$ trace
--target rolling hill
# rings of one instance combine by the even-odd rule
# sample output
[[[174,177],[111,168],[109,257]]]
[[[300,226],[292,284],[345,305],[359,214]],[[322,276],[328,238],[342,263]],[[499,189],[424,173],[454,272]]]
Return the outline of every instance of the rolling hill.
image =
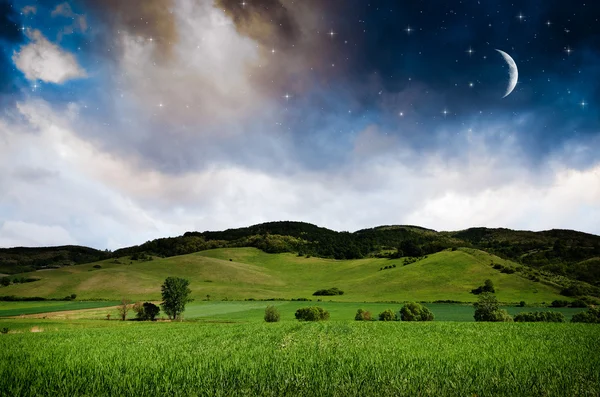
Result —
[[[291,253],[269,254],[255,248],[225,248],[166,258],[133,261],[126,257],[44,271],[31,272],[23,276],[36,276],[39,281],[0,288],[0,295],[33,296],[60,298],[73,293],[80,299],[104,299],[117,300],[123,297],[136,300],[160,300],[160,286],[167,276],[185,277],[190,280],[194,298],[199,301],[210,296],[211,300],[236,299],[287,299],[308,298],[316,300],[312,293],[319,289],[337,287],[346,292],[342,296],[324,296],[323,300],[354,302],[398,301],[417,300],[422,301],[453,300],[467,302],[477,300],[470,290],[479,286],[488,278],[494,281],[498,298],[505,302],[541,303],[564,298],[559,295],[560,287],[549,282],[535,282],[519,271],[511,274],[503,273],[491,265],[517,270],[519,265],[479,250],[466,248],[442,251],[422,258],[413,263],[407,258],[370,258],[350,260],[339,260],[300,256]]]

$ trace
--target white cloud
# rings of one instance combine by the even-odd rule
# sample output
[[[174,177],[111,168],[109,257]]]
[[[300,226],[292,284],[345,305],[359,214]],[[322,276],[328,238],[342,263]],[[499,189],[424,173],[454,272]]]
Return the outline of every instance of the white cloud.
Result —
[[[138,167],[135,155],[121,158],[104,151],[79,137],[72,128],[79,116],[76,105],[60,115],[42,102],[27,102],[18,106],[28,124],[16,125],[0,121],[0,216],[5,221],[0,233],[0,245],[38,245],[75,243],[113,249],[191,230],[215,230],[275,220],[301,220],[340,230],[351,230],[383,224],[415,224],[437,229],[455,230],[478,225],[532,229],[567,228],[600,234],[600,164],[586,170],[574,171],[557,163],[546,165],[546,177],[537,179],[534,173],[515,166],[508,150],[505,155],[477,144],[465,148],[469,163],[449,164],[436,157],[424,158],[417,169],[389,156],[365,161],[359,160],[335,170],[324,171],[266,172],[232,165],[173,175]]]
[[[13,61],[19,70],[24,73],[26,78],[31,81],[39,80],[50,83],[61,84],[69,80],[87,77],[85,71],[79,65],[75,57],[70,53],[65,51],[45,38],[39,30],[27,31],[27,34],[31,41],[30,43],[21,47],[19,51],[13,54]]]

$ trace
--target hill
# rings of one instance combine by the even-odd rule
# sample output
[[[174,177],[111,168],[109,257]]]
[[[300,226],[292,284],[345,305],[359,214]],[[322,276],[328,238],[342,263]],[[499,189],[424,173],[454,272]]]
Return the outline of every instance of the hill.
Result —
[[[600,294],[600,236],[567,230],[555,230],[536,232],[505,229],[474,228],[451,232],[441,232],[416,226],[381,226],[352,233],[335,231],[307,223],[286,221],[265,223],[248,227],[221,231],[188,232],[178,237],[156,239],[137,246],[128,247],[109,253],[82,247],[64,247],[33,249],[20,248],[0,251],[0,273],[16,274],[27,270],[97,261],[109,257],[117,258],[127,256],[135,258],[147,256],[170,257],[220,248],[253,247],[268,253],[295,253],[329,259],[399,258],[405,256],[417,257],[436,253],[451,248],[472,248],[481,250],[530,268],[533,275],[546,274],[550,277],[559,276],[595,285],[594,294]],[[584,291],[575,295],[587,294],[588,287],[583,285]],[[563,285],[567,288],[569,283],[565,281]]]
[[[511,262],[478,250],[470,249],[446,250],[417,259],[401,258],[392,259],[372,258],[349,260],[339,260],[300,256],[290,253],[270,254],[254,248],[228,248],[210,250],[175,257],[133,261],[126,258],[105,260],[100,262],[28,274],[42,279],[31,283],[13,285],[0,289],[1,295],[32,296],[58,298],[73,293],[80,299],[160,299],[160,286],[167,276],[178,276],[190,279],[194,298],[200,300],[210,296],[210,300],[237,299],[277,299],[318,298],[311,295],[317,290],[336,286],[346,293],[334,297],[324,296],[323,300],[354,302],[363,301],[404,301],[409,300],[432,301],[441,300],[474,301],[477,297],[469,292],[483,283],[486,278],[494,281],[500,301],[509,302],[542,303],[564,298],[559,295],[560,287],[549,282],[534,282],[521,272],[503,273],[491,265],[498,265],[516,270],[517,265]]]

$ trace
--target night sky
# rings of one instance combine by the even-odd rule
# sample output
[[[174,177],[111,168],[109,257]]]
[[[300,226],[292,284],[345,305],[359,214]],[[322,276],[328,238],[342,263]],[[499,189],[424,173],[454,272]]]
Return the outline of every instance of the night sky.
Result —
[[[478,226],[538,230],[565,228],[600,234],[600,2],[554,0],[509,2],[497,0],[446,1],[284,0],[83,0],[60,1],[0,0],[0,246],[74,244],[113,249],[191,230],[215,230],[277,220],[300,220],[339,230],[354,230],[384,224],[414,224],[442,231]],[[509,66],[497,49],[510,55],[518,68],[518,84],[508,96]]]

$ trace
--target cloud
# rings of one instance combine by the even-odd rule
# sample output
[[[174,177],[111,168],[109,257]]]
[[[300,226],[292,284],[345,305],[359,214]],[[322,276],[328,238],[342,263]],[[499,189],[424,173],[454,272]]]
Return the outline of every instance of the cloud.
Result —
[[[68,18],[73,21],[71,25],[66,26],[59,32],[58,37],[58,41],[61,41],[64,36],[75,33],[77,31],[81,32],[85,32],[88,26],[87,21],[85,15],[78,14],[73,11],[69,3],[65,2],[57,5],[51,13],[52,18],[61,17]]]
[[[77,120],[82,116],[77,104],[58,112],[42,101],[19,103],[18,109],[23,122],[0,121],[0,190],[4,192],[0,200],[0,217],[9,222],[0,235],[0,245],[34,245],[74,243],[113,249],[191,230],[213,230],[283,219],[307,221],[339,230],[353,230],[383,224],[416,224],[438,229],[458,229],[478,225],[536,229],[560,227],[600,234],[596,221],[600,215],[600,164],[585,170],[572,170],[559,163],[548,163],[543,172],[525,171],[511,158],[510,143],[504,148],[486,145],[486,141],[474,138],[463,148],[469,161],[449,163],[439,156],[429,156],[413,167],[410,160],[417,155],[405,150],[400,159],[382,148],[387,139],[372,128],[357,137],[357,145],[371,135],[381,140],[370,149],[383,155],[363,158],[363,153],[351,162],[333,170],[296,170],[288,173],[251,169],[242,165],[222,164],[175,175],[141,167],[137,155],[118,156],[80,137],[76,132]],[[51,229],[55,231],[56,240],[48,240]]]
[[[75,57],[49,41],[38,30],[28,31],[27,34],[31,42],[13,53],[13,60],[18,69],[23,72],[26,78],[31,81],[39,80],[50,83],[61,84],[69,80],[82,78],[86,77],[86,72],[79,65]]]
[[[37,7],[33,5],[29,5],[24,7],[23,6],[22,13],[27,16],[30,15],[35,15],[37,12]]]

